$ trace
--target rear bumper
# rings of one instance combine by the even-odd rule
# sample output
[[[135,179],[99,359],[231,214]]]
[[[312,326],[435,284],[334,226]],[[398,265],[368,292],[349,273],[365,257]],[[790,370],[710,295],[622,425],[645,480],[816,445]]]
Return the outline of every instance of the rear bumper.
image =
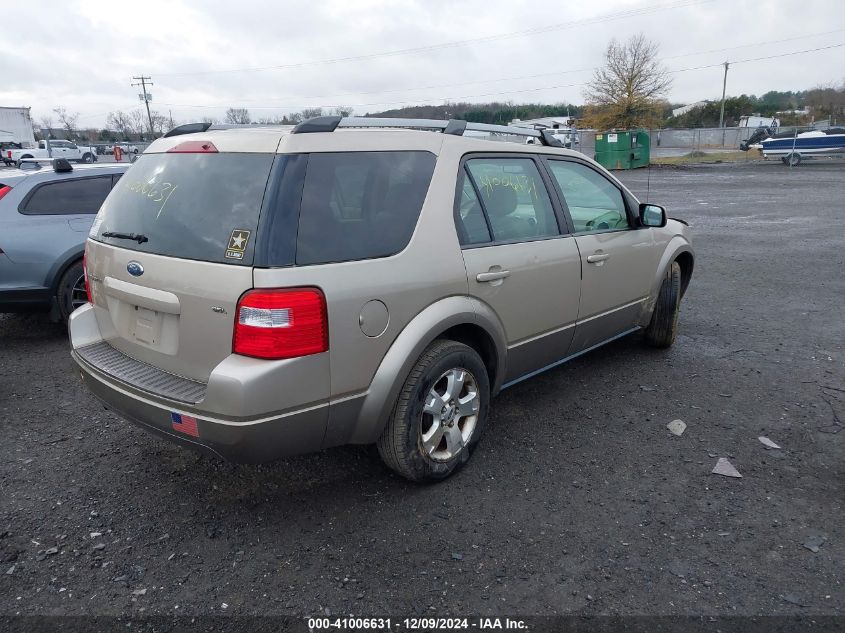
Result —
[[[251,422],[239,422],[203,417],[202,413],[155,401],[136,392],[127,386],[115,384],[86,363],[75,353],[71,353],[80,366],[83,383],[106,407],[139,427],[191,449],[214,454],[231,461],[243,463],[263,463],[288,456],[320,450],[327,420],[325,407],[318,407],[290,412],[279,416]],[[173,413],[196,418],[197,438],[175,429],[172,417]]]
[[[235,386],[228,380],[224,393],[215,393],[215,380],[211,381],[202,401],[191,404],[142,389],[106,372],[85,358],[78,350],[92,344],[96,329],[93,307],[89,305],[78,310],[71,316],[70,329],[73,348],[71,354],[78,365],[84,384],[107,408],[144,429],[189,448],[214,454],[234,462],[259,463],[318,450],[322,447],[328,420],[328,401],[277,411],[261,416],[240,417],[207,410],[203,404],[221,397],[237,411],[240,403],[253,397],[252,385]],[[192,423],[184,424],[185,416],[196,421],[195,432]],[[184,422],[174,424],[174,417],[180,417]]]

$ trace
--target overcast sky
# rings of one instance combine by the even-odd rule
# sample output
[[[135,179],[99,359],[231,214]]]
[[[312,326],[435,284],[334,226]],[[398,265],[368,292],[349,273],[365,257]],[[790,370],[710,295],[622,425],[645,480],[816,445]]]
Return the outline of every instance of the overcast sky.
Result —
[[[106,0],[7,0],[3,4],[4,25],[0,58],[0,106],[31,106],[35,121],[58,105],[80,114],[80,126],[102,126],[109,111],[142,107],[130,77],[141,74],[153,76],[153,108],[183,123],[206,116],[222,118],[227,106],[248,107],[254,119],[317,106],[352,106],[358,114],[415,104],[451,101],[582,102],[582,90],[611,38],[624,39],[641,31],[658,43],[667,69],[676,70],[670,101],[684,103],[721,96],[723,68],[717,64],[845,44],[845,4],[840,0],[607,0],[584,2],[556,0],[513,1],[487,0],[287,0],[269,3],[250,0],[146,0],[137,3]],[[845,46],[818,51],[734,64],[728,74],[728,95],[804,89],[845,80]]]

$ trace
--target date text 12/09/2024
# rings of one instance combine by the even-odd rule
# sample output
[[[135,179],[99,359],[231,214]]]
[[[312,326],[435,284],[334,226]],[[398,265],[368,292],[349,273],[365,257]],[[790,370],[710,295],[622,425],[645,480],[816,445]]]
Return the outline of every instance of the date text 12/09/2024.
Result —
[[[395,619],[386,618],[340,617],[336,618],[325,617],[321,618],[307,618],[308,631],[333,630],[375,631],[412,630],[430,631],[435,630],[524,630],[528,628],[523,620],[517,619],[492,617],[466,618],[443,618],[431,617]]]

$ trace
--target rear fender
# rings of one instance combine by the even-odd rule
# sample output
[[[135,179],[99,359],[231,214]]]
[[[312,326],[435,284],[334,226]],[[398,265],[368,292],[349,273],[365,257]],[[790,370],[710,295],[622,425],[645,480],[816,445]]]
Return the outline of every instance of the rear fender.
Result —
[[[456,326],[471,324],[480,327],[492,340],[496,350],[497,367],[494,379],[491,383],[492,393],[497,393],[506,371],[506,339],[504,329],[498,318],[486,304],[467,296],[453,296],[441,300],[424,309],[401,332],[388,351],[375,374],[358,412],[357,419],[346,440],[350,443],[373,443],[378,439],[390,415],[401,388],[415,363],[429,345],[447,330]]]

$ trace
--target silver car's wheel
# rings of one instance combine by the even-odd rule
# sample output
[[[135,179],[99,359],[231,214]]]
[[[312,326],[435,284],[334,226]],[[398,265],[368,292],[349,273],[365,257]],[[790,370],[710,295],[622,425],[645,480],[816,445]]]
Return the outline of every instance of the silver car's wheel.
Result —
[[[489,406],[490,380],[486,366],[476,350],[460,342],[449,340],[438,340],[431,344],[419,358],[407,377],[398,397],[392,413],[378,441],[379,452],[387,465],[402,476],[415,481],[434,481],[446,478],[467,462],[474,447],[482,436]]]
[[[420,428],[420,440],[429,457],[435,461],[444,462],[451,460],[468,444],[476,427],[480,403],[480,399],[475,377],[468,371],[462,368],[454,368],[445,372],[430,390],[422,414],[423,419]]]
[[[74,311],[87,303],[87,292],[85,286],[85,279],[84,274],[79,277],[73,286],[71,293],[71,304]]]
[[[58,284],[56,295],[59,310],[59,314],[62,320],[66,321],[71,313],[78,308],[87,303],[87,293],[85,289],[85,283],[83,265],[81,260],[72,264],[62,276]]]

